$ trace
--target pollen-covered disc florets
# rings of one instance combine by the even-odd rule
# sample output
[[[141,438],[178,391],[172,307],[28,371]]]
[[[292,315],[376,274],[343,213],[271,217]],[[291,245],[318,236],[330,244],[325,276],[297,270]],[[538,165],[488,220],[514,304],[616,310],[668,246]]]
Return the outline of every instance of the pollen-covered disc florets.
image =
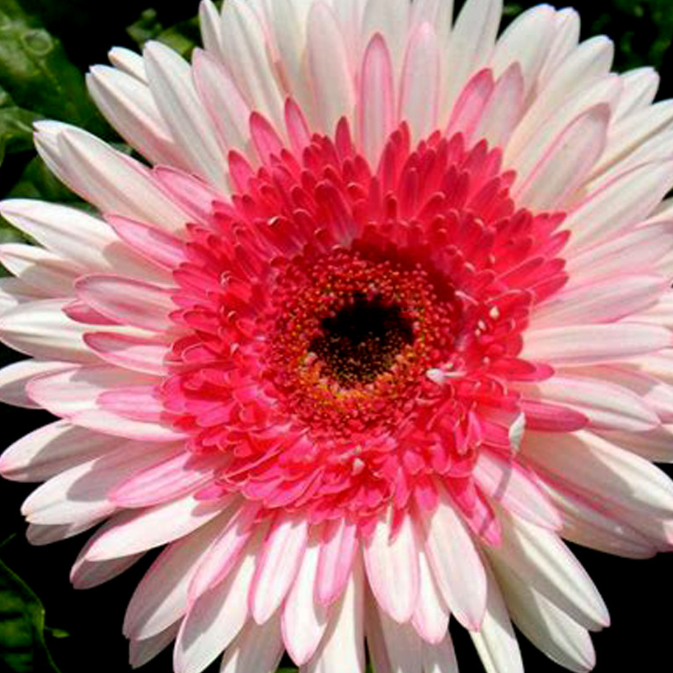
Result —
[[[239,491],[271,510],[279,507],[309,511],[312,522],[343,516],[364,525],[391,503],[401,510],[417,495],[425,507],[433,507],[439,488],[455,489],[459,480],[468,478],[479,447],[485,442],[509,452],[509,427],[521,413],[518,397],[507,389],[507,379],[536,380],[549,375],[546,369],[516,358],[522,346],[520,335],[532,305],[564,285],[563,261],[556,256],[567,237],[552,234],[564,216],[536,215],[515,208],[508,191],[513,175],[500,172],[500,153],[482,142],[467,148],[460,133],[448,139],[437,133],[412,148],[408,129],[404,124],[390,136],[379,165],[373,168],[356,151],[345,119],[338,126],[334,139],[314,134],[299,152],[285,147],[264,119],[256,115],[251,127],[257,147],[266,149],[264,164],[255,171],[237,154],[230,155],[230,167],[240,189],[229,204],[215,204],[213,216],[221,235],[193,226],[187,252],[190,259],[173,274],[180,286],[173,299],[182,307],[173,318],[192,332],[173,344],[174,371],[161,390],[176,427],[189,431],[195,451],[221,451],[225,457],[213,495]]]

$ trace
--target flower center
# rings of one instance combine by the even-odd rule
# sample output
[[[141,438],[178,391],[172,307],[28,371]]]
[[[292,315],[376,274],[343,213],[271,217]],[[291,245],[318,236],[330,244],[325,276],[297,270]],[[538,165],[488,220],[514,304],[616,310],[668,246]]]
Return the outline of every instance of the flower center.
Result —
[[[313,339],[309,347],[324,364],[326,373],[337,381],[343,388],[350,388],[360,383],[370,383],[382,373],[391,369],[405,346],[413,344],[414,338],[411,321],[399,305],[387,303],[383,296],[375,296],[370,299],[358,291],[335,315],[323,319],[321,325],[323,334]]]
[[[410,267],[402,261],[370,259],[358,252],[338,250],[310,264],[300,257],[292,262],[279,277],[270,307],[270,315],[276,316],[266,361],[266,377],[274,386],[280,402],[289,414],[303,420],[314,432],[344,433],[395,424],[405,402],[413,398],[413,392],[425,379],[425,372],[442,361],[453,345],[453,331],[460,306],[451,295],[440,299],[428,274],[420,265]]]

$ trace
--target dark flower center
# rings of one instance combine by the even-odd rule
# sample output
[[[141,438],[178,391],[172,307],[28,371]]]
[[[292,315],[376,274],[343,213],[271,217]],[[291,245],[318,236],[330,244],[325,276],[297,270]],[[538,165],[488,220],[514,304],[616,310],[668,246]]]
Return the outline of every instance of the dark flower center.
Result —
[[[399,305],[386,303],[380,295],[370,299],[357,292],[348,304],[342,307],[335,315],[324,318],[321,323],[322,334],[311,341],[310,349],[324,364],[327,372],[345,389],[361,383],[371,383],[380,374],[391,369],[404,346],[413,344],[414,338],[411,320],[404,313]]]

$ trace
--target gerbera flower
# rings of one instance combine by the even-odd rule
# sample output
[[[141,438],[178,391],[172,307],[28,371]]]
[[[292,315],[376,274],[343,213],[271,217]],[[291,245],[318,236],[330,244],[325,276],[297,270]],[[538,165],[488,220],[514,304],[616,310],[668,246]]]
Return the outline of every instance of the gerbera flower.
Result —
[[[92,587],[121,573],[149,550],[167,544],[133,594],[124,626],[135,667],[173,641],[177,673],[198,673],[223,653],[223,673],[271,673],[285,650],[304,673],[363,673],[367,651],[376,672],[431,673],[457,671],[447,626],[450,616],[470,631],[487,671],[523,670],[512,622],[551,658],[575,672],[592,668],[594,656],[588,632],[608,625],[608,612],[596,589],[561,538],[627,557],[648,557],[673,545],[673,487],[651,462],[673,454],[672,342],[673,208],[661,199],[673,185],[670,103],[652,104],[658,77],[649,69],[611,75],[612,44],[603,36],[578,43],[579,19],[573,10],[539,6],[523,14],[497,40],[500,0],[469,0],[452,24],[451,3],[438,0],[231,0],[220,14],[208,0],[200,5],[205,48],[188,64],[166,46],[150,42],[142,57],[120,48],[89,74],[89,88],[100,109],[149,166],[64,123],[40,122],[35,136],[38,150],[54,174],[101,212],[99,217],[59,205],[25,200],[3,202],[1,214],[44,247],[4,245],[0,257],[16,278],[2,281],[0,339],[32,358],[1,370],[2,397],[13,404],[45,408],[60,419],[20,440],[3,454],[0,470],[9,480],[46,481],[24,503],[29,538],[38,544],[68,537],[102,523],[74,563],[74,586]]]

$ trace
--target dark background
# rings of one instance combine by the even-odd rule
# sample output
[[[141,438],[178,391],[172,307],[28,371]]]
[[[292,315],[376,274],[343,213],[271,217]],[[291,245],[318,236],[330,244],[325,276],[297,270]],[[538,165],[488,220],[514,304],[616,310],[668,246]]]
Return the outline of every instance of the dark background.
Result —
[[[61,673],[87,673],[93,670],[128,672],[126,641],[120,632],[127,601],[151,560],[152,554],[119,578],[99,588],[79,592],[72,589],[68,580],[70,567],[88,534],[47,547],[31,547],[24,539],[25,525],[19,513],[21,502],[33,490],[30,485],[1,482],[0,541],[14,535],[0,551],[3,561],[26,581],[45,606],[47,627],[67,632],[68,637],[57,638],[47,632],[47,642]],[[673,607],[673,556],[662,555],[647,561],[626,560],[575,547],[574,551],[601,591],[612,616],[612,627],[593,637],[598,659],[595,673],[614,673],[618,671],[670,671],[672,667],[669,644]],[[144,12],[144,2],[95,3],[90,0],[25,0],[20,4],[61,41],[69,60],[84,72],[89,64],[105,61],[109,46],[120,45],[136,48],[139,40],[192,18],[197,9],[197,2],[154,3],[155,14]],[[615,40],[617,49],[616,70],[644,65],[655,65],[663,76],[659,98],[673,97],[673,51],[669,46],[673,35],[673,0],[630,1],[618,0],[611,2],[571,2],[582,14],[582,38],[603,32]],[[47,414],[1,407],[4,446],[51,419]],[[479,673],[483,670],[467,633],[454,624],[451,628],[462,673]],[[29,151],[13,154],[0,171],[0,194],[7,194],[33,156]],[[562,670],[520,637],[526,671],[533,673],[558,673]],[[172,669],[170,649],[141,670],[151,673],[169,673]],[[507,20],[536,2],[507,5]],[[194,37],[194,23],[181,23],[178,39]],[[0,361],[9,362],[14,356],[2,350]]]

